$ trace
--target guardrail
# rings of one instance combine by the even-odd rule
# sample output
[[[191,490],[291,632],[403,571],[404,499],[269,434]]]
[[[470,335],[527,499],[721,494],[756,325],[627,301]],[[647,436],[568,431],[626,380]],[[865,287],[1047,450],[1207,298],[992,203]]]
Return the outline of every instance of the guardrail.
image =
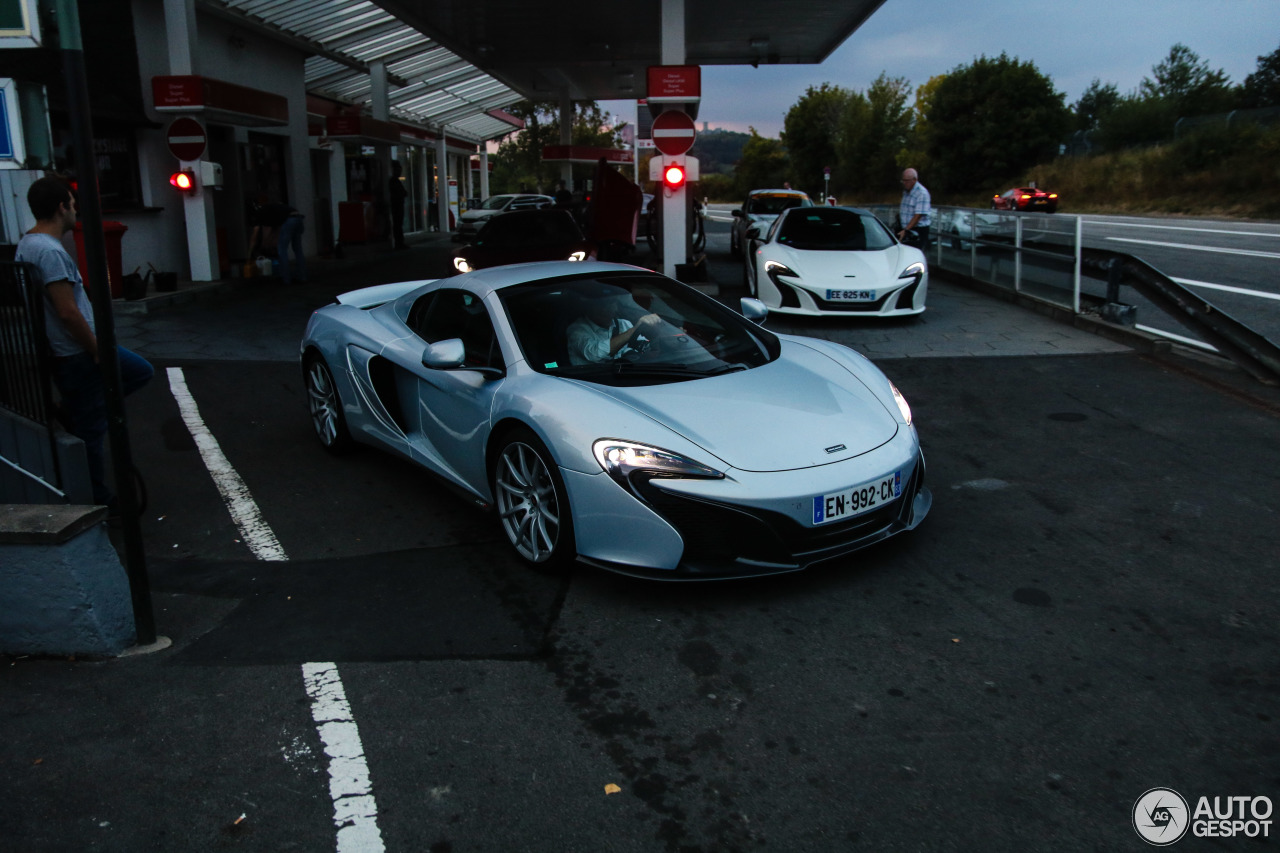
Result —
[[[962,275],[1080,313],[1083,266],[1082,259],[1082,217],[1064,214],[1015,213],[940,206],[933,209],[929,258],[932,267]],[[897,206],[876,205],[868,208],[891,229],[898,212]]]
[[[1280,385],[1280,347],[1200,296],[1135,256],[1083,247],[1081,217],[1067,214],[1045,214],[973,209],[941,206],[933,209],[928,257],[932,268],[1007,290],[1015,295],[1068,310],[1076,316],[1089,311],[1116,325],[1133,325],[1133,311],[1119,302],[1120,286],[1129,286],[1184,325],[1211,342],[1209,348],[1229,358],[1262,382]],[[898,214],[897,205],[872,205],[867,208],[891,229]]]

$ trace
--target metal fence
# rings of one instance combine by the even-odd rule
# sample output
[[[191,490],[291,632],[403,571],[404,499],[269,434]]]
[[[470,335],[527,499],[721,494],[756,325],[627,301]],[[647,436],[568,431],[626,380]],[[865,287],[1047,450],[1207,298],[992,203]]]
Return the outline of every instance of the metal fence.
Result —
[[[14,478],[60,499],[64,497],[59,449],[54,420],[50,358],[45,334],[43,293],[38,272],[28,264],[0,261],[0,414],[8,414],[0,434],[0,459],[6,479]]]
[[[929,260],[931,267],[956,273],[1079,313],[1081,309],[1082,217],[1062,214],[1020,213],[939,206],[933,208]],[[898,206],[877,205],[869,207],[881,221],[892,228],[898,213]]]

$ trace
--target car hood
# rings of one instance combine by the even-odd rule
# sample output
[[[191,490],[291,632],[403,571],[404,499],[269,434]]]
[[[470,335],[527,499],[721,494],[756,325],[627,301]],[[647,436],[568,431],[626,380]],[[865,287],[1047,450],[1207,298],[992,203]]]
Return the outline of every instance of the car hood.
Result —
[[[781,357],[759,368],[693,381],[642,387],[594,386],[599,392],[633,408],[688,439],[735,469],[757,472],[792,470],[833,463],[867,453],[894,438],[899,424],[883,403],[848,369],[823,354],[799,343],[784,341]]]
[[[500,209],[481,209],[475,208],[462,212],[459,216],[460,221],[471,221],[487,219],[504,211]]]
[[[898,284],[897,278],[911,262],[920,258],[911,256],[899,245],[887,249],[870,251],[825,251],[796,249],[778,244],[769,246],[768,256],[780,261],[796,273],[800,281],[835,288],[878,288]]]

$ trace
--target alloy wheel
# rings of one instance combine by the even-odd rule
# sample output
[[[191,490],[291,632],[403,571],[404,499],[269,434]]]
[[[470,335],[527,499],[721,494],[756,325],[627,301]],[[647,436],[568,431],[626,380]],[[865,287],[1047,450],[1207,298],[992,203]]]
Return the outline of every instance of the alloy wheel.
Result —
[[[525,559],[533,563],[544,563],[555,557],[560,543],[562,526],[560,498],[547,463],[535,448],[521,441],[513,441],[505,446],[498,460],[495,476],[496,503],[502,526],[510,542]]]

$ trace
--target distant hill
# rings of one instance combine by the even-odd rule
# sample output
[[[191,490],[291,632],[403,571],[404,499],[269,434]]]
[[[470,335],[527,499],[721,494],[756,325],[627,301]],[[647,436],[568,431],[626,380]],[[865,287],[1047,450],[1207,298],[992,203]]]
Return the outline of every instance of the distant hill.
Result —
[[[724,130],[698,131],[695,143],[689,154],[699,159],[700,171],[704,174],[732,174],[735,165],[741,158],[744,146],[750,138],[750,134]]]

